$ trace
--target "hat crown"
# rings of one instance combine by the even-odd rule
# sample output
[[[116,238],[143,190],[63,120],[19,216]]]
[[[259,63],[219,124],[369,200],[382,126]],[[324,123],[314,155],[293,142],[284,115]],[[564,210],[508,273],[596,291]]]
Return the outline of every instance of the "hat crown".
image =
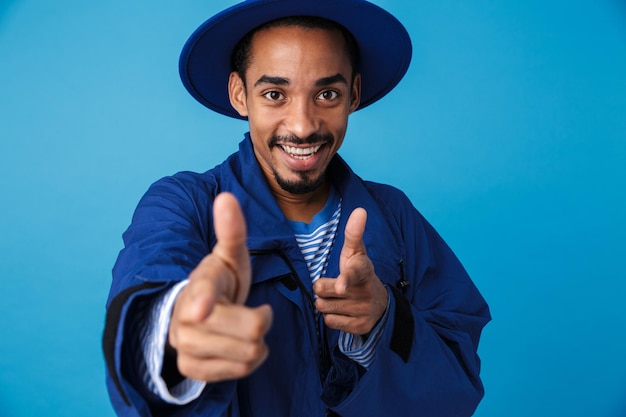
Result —
[[[365,0],[245,0],[226,9],[207,20],[193,33],[184,46],[180,57],[179,66],[180,75],[184,85],[191,95],[202,104],[219,113],[236,118],[243,118],[231,107],[227,86],[231,70],[230,63],[232,52],[239,41],[253,29],[273,20],[291,16],[315,16],[336,22],[346,28],[356,39],[360,54],[359,71],[361,75],[361,101],[357,110],[366,107],[383,97],[397,85],[407,71],[411,59],[412,49],[410,38],[405,28],[393,15],[376,5]]]

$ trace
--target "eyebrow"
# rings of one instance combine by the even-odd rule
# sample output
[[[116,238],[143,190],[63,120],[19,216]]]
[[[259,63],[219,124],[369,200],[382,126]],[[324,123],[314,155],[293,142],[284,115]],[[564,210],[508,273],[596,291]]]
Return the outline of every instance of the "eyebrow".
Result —
[[[262,75],[254,84],[255,87],[263,84],[282,85],[289,85],[289,80],[286,78],[275,76]]]
[[[331,76],[322,78],[316,81],[315,85],[319,87],[333,84],[338,83],[348,84],[346,79],[342,74],[338,73],[338,74]]]
[[[283,77],[263,75],[254,83],[254,87],[265,84],[280,85],[289,85],[290,83],[289,79]],[[333,84],[338,83],[348,84],[346,78],[342,74],[338,73],[338,74],[332,76],[324,77],[316,81],[315,85],[318,87],[325,86]]]

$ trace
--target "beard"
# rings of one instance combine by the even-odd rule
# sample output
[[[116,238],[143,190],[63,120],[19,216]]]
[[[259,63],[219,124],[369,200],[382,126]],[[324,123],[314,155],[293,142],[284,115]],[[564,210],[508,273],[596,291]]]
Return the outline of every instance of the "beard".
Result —
[[[324,184],[326,178],[325,173],[323,173],[316,177],[312,178],[309,176],[309,172],[303,172],[299,173],[300,178],[297,180],[292,180],[290,181],[283,178],[274,170],[273,171],[274,177],[279,186],[285,191],[291,194],[306,194],[316,190],[322,185]]]
[[[306,171],[298,172],[299,179],[295,180],[288,180],[280,176],[276,169],[272,167],[274,178],[278,185],[285,191],[291,194],[306,194],[314,191],[321,187],[326,181],[325,171],[315,177],[313,171]],[[335,140],[332,134],[318,134],[316,133],[304,139],[298,137],[294,135],[288,136],[282,136],[274,135],[270,140],[268,144],[270,149],[281,144],[306,145],[307,144],[324,143],[324,146],[332,146]]]

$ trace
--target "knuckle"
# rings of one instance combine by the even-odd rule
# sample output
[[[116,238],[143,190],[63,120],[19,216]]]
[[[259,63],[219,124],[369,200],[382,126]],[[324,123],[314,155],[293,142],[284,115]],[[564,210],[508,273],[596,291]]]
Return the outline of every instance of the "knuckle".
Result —
[[[198,379],[197,371],[197,367],[194,366],[191,361],[187,360],[187,357],[183,355],[179,355],[177,360],[177,364],[179,372],[186,377],[191,378]]]
[[[170,327],[168,334],[168,341],[171,346],[175,348],[177,348],[178,344],[178,333],[176,329],[172,327]]]
[[[329,302],[322,298],[320,298],[318,297],[316,301],[315,302],[315,307],[318,311],[323,312],[327,312],[329,307],[328,306]]]
[[[248,343],[243,350],[242,355],[244,362],[251,362],[256,360],[261,357],[263,352],[263,348],[261,343]]]
[[[259,314],[254,314],[252,318],[249,323],[252,337],[257,338],[261,336],[265,333],[266,325],[266,321],[263,316]]]
[[[362,335],[368,333],[369,331],[370,330],[368,325],[366,324],[362,324],[355,327],[355,332],[354,334]]]
[[[327,326],[333,328],[338,329],[339,323],[335,315],[329,314],[325,314],[324,317],[324,321]]]
[[[185,330],[179,326],[175,325],[171,325],[169,331],[168,336],[168,340],[171,346],[178,350],[181,349],[186,350],[184,349],[189,349],[189,340],[186,336]]]
[[[198,341],[195,337],[186,336],[183,334],[178,337],[176,346],[174,346],[178,352],[192,356],[194,356],[200,345]]]
[[[187,339],[183,337],[177,337],[176,340],[176,344],[172,344],[178,351],[183,352],[188,352],[192,349],[192,344],[189,339]]]
[[[232,370],[235,375],[239,377],[241,377],[249,375],[254,369],[254,367],[252,363],[246,362],[241,362],[233,364]]]
[[[354,323],[349,323],[351,324],[345,327],[347,328],[343,331],[345,331],[354,335],[360,335],[362,334],[360,326],[359,326]]]

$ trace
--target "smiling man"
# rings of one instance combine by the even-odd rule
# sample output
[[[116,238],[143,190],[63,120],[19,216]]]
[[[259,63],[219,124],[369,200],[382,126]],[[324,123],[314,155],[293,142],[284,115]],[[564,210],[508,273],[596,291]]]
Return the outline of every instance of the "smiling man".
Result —
[[[410,62],[411,46],[405,29],[391,14],[364,0],[246,0],[209,19],[191,36],[181,55],[181,76],[187,89],[201,104],[228,116],[248,120],[249,130],[235,153],[220,165],[202,174],[184,172],[156,181],[142,199],[124,236],[125,245],[114,268],[103,344],[107,365],[107,382],[113,406],[119,415],[286,416],[471,416],[483,394],[477,348],[481,330],[490,318],[487,305],[450,249],[401,192],[390,186],[361,180],[337,154],[345,137],[349,114],[380,99],[400,81]]]
[[[289,219],[309,222],[315,213],[319,212],[327,200],[330,187],[325,174],[328,165],[342,143],[347,127],[348,115],[358,107],[360,91],[360,75],[353,73],[353,66],[347,53],[347,41],[339,29],[308,28],[284,22],[261,29],[250,40],[250,56],[244,70],[238,70],[232,73],[229,80],[229,89],[232,105],[242,117],[248,118],[255,156],[280,207]]]

